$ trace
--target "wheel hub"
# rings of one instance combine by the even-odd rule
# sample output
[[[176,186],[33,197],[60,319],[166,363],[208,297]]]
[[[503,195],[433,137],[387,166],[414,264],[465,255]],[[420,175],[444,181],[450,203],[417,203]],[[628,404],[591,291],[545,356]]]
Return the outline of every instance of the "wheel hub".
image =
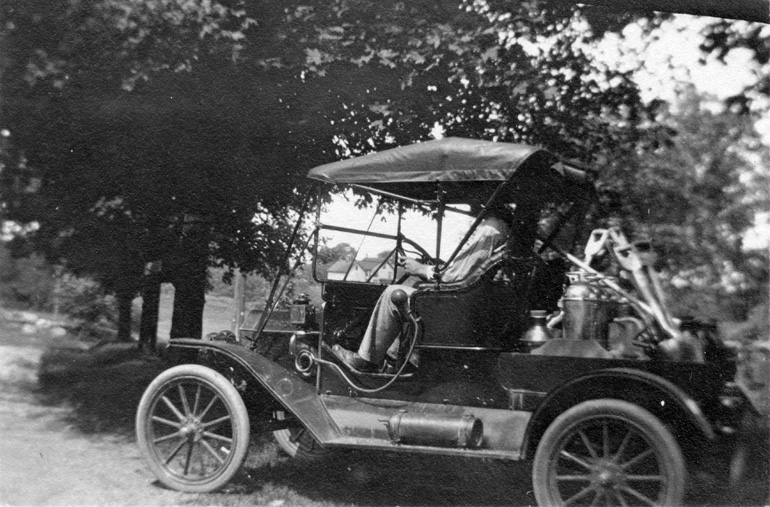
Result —
[[[187,438],[191,442],[197,442],[201,440],[203,432],[203,427],[199,418],[189,417],[182,420],[182,426],[180,430],[183,436]]]
[[[620,466],[611,461],[601,460],[595,466],[592,471],[592,482],[598,486],[604,488],[615,489],[620,486],[625,482],[625,474]]]

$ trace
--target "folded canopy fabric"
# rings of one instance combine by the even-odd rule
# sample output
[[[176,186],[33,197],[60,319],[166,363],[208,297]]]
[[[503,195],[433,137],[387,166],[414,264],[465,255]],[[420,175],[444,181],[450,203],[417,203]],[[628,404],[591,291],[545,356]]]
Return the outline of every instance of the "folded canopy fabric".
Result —
[[[357,184],[368,185],[375,184],[480,181],[506,181],[535,153],[550,159],[550,166],[557,159],[540,148],[526,145],[457,138],[447,138],[413,144],[323,165],[312,169],[308,174],[309,178],[335,184]]]

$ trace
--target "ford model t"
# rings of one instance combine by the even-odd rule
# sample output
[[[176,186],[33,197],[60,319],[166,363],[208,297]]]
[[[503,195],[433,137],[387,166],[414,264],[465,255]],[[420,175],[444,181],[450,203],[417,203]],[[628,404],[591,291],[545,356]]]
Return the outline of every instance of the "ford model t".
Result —
[[[149,385],[137,411],[137,440],[152,470],[163,484],[182,491],[207,492],[225,485],[245,460],[251,434],[270,431],[291,456],[310,458],[335,449],[428,453],[469,458],[531,461],[534,492],[539,505],[678,505],[698,469],[718,470],[716,463],[728,463],[740,431],[740,421],[753,407],[735,384],[735,356],[717,338],[714,325],[670,315],[648,244],[630,242],[618,227],[588,231],[581,226],[594,197],[590,171],[531,146],[450,138],[411,145],[316,167],[308,174],[328,194],[328,184],[345,186],[375,199],[394,216],[392,234],[315,223],[305,249],[317,252],[322,231],[329,229],[374,236],[392,247],[356,277],[350,261],[342,273],[321,275],[321,264],[314,259],[311,270],[322,288],[322,303],[300,295],[288,308],[277,304],[291,269],[277,279],[259,320],[236,335],[225,333],[208,340],[172,339],[166,355],[173,365]],[[406,283],[404,290],[388,290],[401,329],[388,360],[369,369],[345,359],[359,347],[379,298],[389,285]],[[507,237],[462,279],[447,279],[447,274],[488,214],[502,206],[511,213]],[[442,252],[442,229],[447,213],[468,213],[471,201],[483,204],[457,246]],[[426,234],[411,237],[402,230],[400,214],[405,209],[425,209],[437,231],[435,243],[426,244]],[[424,280],[407,280],[401,265],[405,256],[416,257],[430,269]]]

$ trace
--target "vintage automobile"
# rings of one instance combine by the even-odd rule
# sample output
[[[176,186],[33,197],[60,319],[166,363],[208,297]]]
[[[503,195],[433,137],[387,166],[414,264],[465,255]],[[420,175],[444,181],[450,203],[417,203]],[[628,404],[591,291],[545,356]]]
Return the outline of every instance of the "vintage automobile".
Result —
[[[589,231],[582,228],[595,196],[591,171],[534,146],[451,138],[414,144],[316,167],[307,175],[318,182],[306,202],[319,203],[334,184],[372,197],[398,217],[394,234],[327,225],[317,218],[305,248],[317,252],[322,230],[372,235],[393,245],[389,255],[363,279],[321,277],[317,261],[312,268],[323,289],[320,306],[301,294],[289,308],[279,309],[279,296],[291,274],[290,265],[276,281],[258,322],[246,323],[238,336],[224,332],[210,339],[173,339],[165,353],[171,365],[151,383],[140,402],[136,422],[137,439],[148,464],[163,484],[180,491],[209,492],[224,486],[242,465],[253,433],[270,431],[289,455],[313,460],[336,448],[531,461],[534,494],[539,505],[680,505],[695,471],[729,474],[731,457],[741,434],[741,420],[755,409],[735,383],[735,354],[718,340],[715,324],[670,315],[648,242],[629,242],[618,227]],[[376,302],[387,285],[375,273],[397,263],[407,254],[433,264],[433,279],[416,283],[414,292],[394,291],[393,298],[404,320],[398,357],[375,372],[353,370],[332,351],[335,344],[356,350]],[[513,211],[510,238],[475,272],[461,281],[443,282],[442,277],[485,216],[482,210],[456,248],[442,258],[442,223],[446,213],[468,213],[468,199],[484,196],[485,210],[502,202]],[[402,232],[400,212],[422,208],[434,218],[437,244],[428,246]],[[390,269],[388,283],[405,283],[400,269]]]

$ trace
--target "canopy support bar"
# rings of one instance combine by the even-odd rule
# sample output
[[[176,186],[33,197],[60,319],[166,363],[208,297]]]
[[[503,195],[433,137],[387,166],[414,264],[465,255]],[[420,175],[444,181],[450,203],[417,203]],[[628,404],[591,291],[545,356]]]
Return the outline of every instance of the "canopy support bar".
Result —
[[[358,184],[351,184],[348,186],[361,190],[378,195],[395,199],[401,202],[411,203],[423,208],[438,204],[438,200],[423,200],[410,198],[405,196]],[[472,215],[469,211],[451,206],[445,205],[443,209],[466,215]]]

